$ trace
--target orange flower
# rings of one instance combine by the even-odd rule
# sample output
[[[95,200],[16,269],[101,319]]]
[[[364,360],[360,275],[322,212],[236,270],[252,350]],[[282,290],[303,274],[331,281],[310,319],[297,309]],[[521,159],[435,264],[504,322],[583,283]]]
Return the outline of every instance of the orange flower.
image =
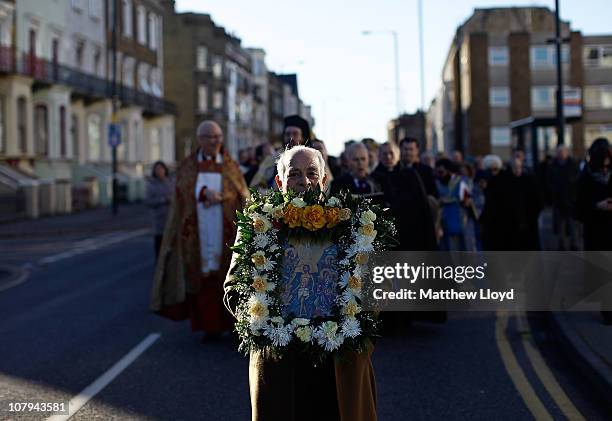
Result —
[[[301,225],[302,215],[303,209],[296,207],[290,203],[285,210],[283,217],[285,223],[291,228],[299,227]]]
[[[331,228],[338,224],[340,219],[339,216],[340,212],[339,208],[335,207],[329,207],[325,209],[325,214],[327,222],[327,228]]]
[[[326,224],[325,212],[324,208],[320,205],[313,205],[311,206],[306,206],[302,214],[302,226],[307,229],[313,231],[323,228]]]

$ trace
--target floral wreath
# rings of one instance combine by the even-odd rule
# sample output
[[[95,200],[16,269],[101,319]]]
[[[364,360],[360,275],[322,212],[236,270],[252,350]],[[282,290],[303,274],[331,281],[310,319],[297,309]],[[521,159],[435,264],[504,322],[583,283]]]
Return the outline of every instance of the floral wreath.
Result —
[[[384,250],[392,243],[395,232],[394,224],[381,207],[366,199],[343,192],[328,199],[317,189],[299,195],[293,192],[284,193],[275,191],[262,195],[254,190],[242,213],[238,211],[238,238],[233,250],[238,254],[233,274],[235,282],[232,287],[238,295],[236,330],[240,339],[239,351],[246,352],[268,349],[280,357],[291,348],[309,355],[315,364],[330,354],[345,351],[364,352],[370,339],[378,335],[378,320],[373,312],[362,311],[361,301],[364,285],[362,278],[367,273],[367,264],[371,253]],[[337,247],[337,269],[340,276],[336,284],[336,297],[329,316],[314,317],[310,319],[290,316],[283,317],[281,299],[282,265],[284,254],[283,239],[331,240]]]

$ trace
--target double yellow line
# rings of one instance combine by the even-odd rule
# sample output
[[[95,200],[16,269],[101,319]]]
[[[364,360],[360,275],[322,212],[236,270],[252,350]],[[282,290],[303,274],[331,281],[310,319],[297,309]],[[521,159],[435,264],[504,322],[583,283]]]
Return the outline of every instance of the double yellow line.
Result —
[[[497,311],[496,315],[495,338],[505,368],[526,405],[536,420],[553,420],[553,417],[539,398],[526,376],[515,355],[506,334],[508,323],[510,316],[507,312]],[[514,312],[521,336],[521,342],[530,363],[539,379],[552,399],[569,420],[586,420],[569,398],[560,385],[547,365],[538,349],[534,346],[530,336],[531,331],[527,321],[525,312]]]

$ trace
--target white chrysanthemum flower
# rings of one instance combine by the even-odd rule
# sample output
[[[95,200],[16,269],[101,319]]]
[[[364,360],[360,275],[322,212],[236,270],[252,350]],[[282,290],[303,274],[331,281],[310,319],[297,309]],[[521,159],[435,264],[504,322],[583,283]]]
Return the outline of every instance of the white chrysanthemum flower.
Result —
[[[312,339],[312,335],[313,331],[311,327],[307,326],[300,326],[295,330],[295,334],[297,338],[306,343],[311,341]]]
[[[275,244],[272,244],[269,248],[268,250],[271,252],[274,252],[278,250],[279,248],[279,246]]]
[[[268,317],[269,313],[268,307],[269,305],[269,300],[266,294],[257,292],[252,294],[247,303],[248,307],[248,314],[250,317],[251,323],[255,322],[259,322]]]
[[[299,197],[295,197],[291,202],[292,205],[298,208],[303,208],[306,206],[306,202],[301,198]]]
[[[346,318],[342,324],[341,330],[342,334],[346,337],[355,338],[361,334],[361,328],[359,320],[352,318]]]
[[[304,326],[309,324],[310,322],[310,320],[306,318],[294,318],[291,323],[295,326]]]
[[[361,308],[353,298],[352,298],[343,306],[342,311],[342,313],[348,318],[355,318],[356,314],[360,313],[361,312]]]
[[[267,325],[264,330],[264,336],[268,337],[271,341],[274,346],[279,347],[283,347],[288,345],[291,339],[291,335],[292,329],[290,325],[284,326],[283,325],[279,326],[271,325]]]
[[[284,322],[284,321],[283,317],[279,316],[277,316],[275,317],[270,319],[271,322],[277,324],[281,324],[281,326]]]
[[[274,206],[273,205],[269,203],[265,203],[262,208],[263,212],[268,214],[271,213],[274,208]]]
[[[375,238],[375,236],[358,235],[357,238],[356,250],[362,252],[370,252],[374,250],[373,246],[373,242]]]
[[[252,334],[256,336],[260,336],[261,334],[261,329],[265,327],[267,324],[267,319],[265,318],[261,318],[263,319],[251,320],[250,323],[249,328]]]
[[[366,211],[361,213],[360,218],[360,224],[363,225],[369,224],[376,220],[376,215],[372,210],[368,210]]]
[[[318,344],[322,346],[326,351],[330,352],[338,348],[344,341],[344,335],[338,333],[338,323],[331,321],[327,321],[320,326],[314,331],[313,336],[316,340]]]
[[[333,207],[340,207],[341,203],[341,202],[337,197],[333,196],[334,197],[329,198],[326,204],[326,206]]]
[[[268,235],[263,233],[260,233],[255,235],[254,240],[255,246],[259,249],[265,249],[268,245],[270,243],[270,239]]]

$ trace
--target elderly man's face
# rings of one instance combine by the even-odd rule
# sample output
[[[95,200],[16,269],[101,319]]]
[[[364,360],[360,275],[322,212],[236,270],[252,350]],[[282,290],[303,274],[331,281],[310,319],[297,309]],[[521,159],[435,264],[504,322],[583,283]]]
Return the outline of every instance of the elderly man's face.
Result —
[[[380,158],[379,158],[382,165],[389,169],[394,168],[397,163],[399,158],[394,148],[387,144],[380,146],[379,152]]]
[[[302,131],[300,128],[293,126],[287,126],[284,131],[283,137],[284,139],[284,144],[290,148],[298,145],[302,145],[304,142]]]
[[[324,174],[324,169],[320,168],[320,164],[313,152],[305,151],[300,151],[294,154],[284,175],[284,179],[281,180],[277,174],[276,179],[277,184],[280,190],[285,193],[290,190],[300,193],[318,186],[322,191],[328,178],[325,174],[322,178],[320,174]]]
[[[368,175],[369,169],[369,157],[367,149],[364,147],[355,148],[349,152],[350,157],[349,160],[349,169],[352,176],[359,179],[364,179]]]
[[[211,157],[215,157],[220,152],[223,142],[223,134],[221,128],[216,123],[212,123],[207,125],[203,128],[199,134],[198,139],[199,145],[203,153],[207,156]]]

